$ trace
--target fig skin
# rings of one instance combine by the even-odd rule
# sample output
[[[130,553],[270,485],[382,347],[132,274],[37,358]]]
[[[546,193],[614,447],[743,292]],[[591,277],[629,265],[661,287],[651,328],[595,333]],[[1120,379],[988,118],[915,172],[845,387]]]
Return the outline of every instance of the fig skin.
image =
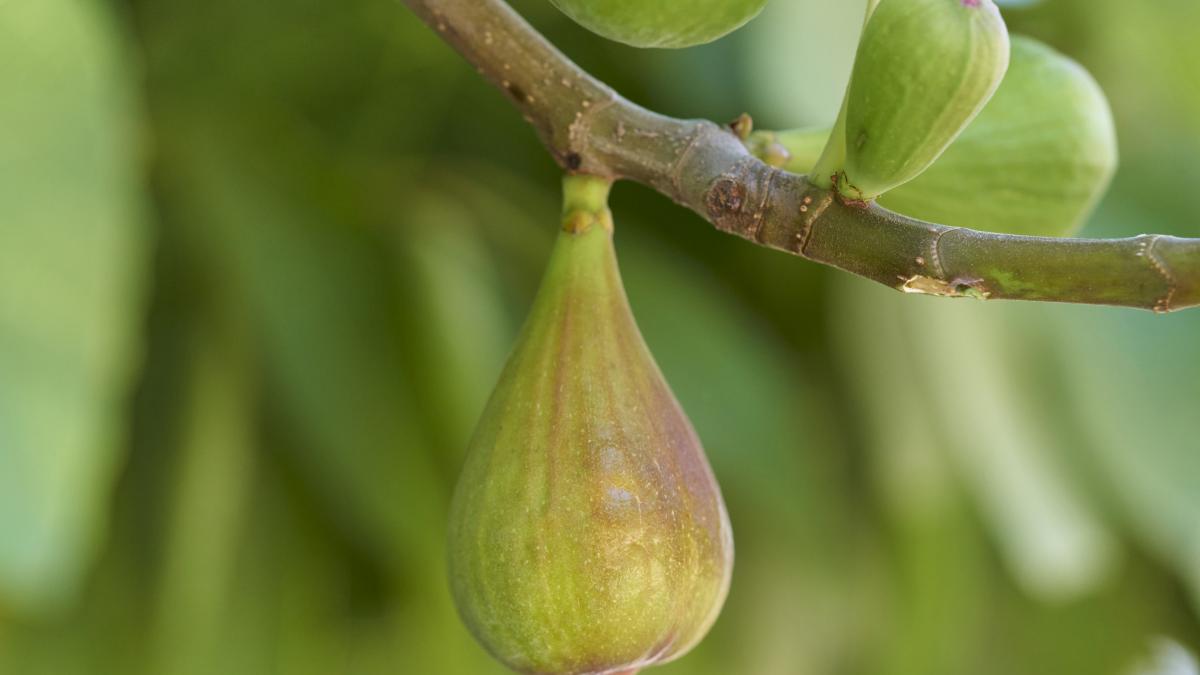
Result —
[[[928,171],[879,199],[882,206],[921,219],[985,231],[1038,236],[1070,236],[1077,232],[1109,185],[1118,163],[1116,131],[1109,103],[1095,79],[1076,62],[1032,38],[1013,36],[1010,68],[1002,84],[984,110]]]
[[[729,588],[733,551],[731,529],[719,488],[692,427],[663,378],[635,324],[617,269],[609,216],[594,218],[567,217],[569,231],[560,232],[532,312],[477,428],[452,502],[448,548],[450,580],[455,601],[468,628],[490,653],[513,670],[531,675],[573,675],[632,672],[682,656],[704,636],[717,616]]]
[[[928,170],[913,180],[886,193],[878,202],[888,209],[922,220],[984,231],[1022,235],[1061,237],[1075,235],[1107,188],[1118,166],[1118,146],[1111,108],[1099,84],[1080,64],[1032,38],[1012,35],[1010,66],[999,88],[982,111]],[[817,151],[831,134],[831,129],[810,128],[779,132],[755,131],[746,142],[749,149],[764,162],[794,173],[809,173],[817,161]]]
[[[935,161],[976,116],[1000,84],[1009,63],[1009,41],[1006,27],[993,0],[882,0],[867,22],[859,45],[848,92],[845,129],[846,159],[843,173],[836,179],[839,192],[853,201],[870,201],[918,176]]]
[[[766,0],[550,0],[555,6],[578,23],[600,35],[628,45],[644,48],[683,48],[711,42],[737,29],[755,17],[766,4]]]

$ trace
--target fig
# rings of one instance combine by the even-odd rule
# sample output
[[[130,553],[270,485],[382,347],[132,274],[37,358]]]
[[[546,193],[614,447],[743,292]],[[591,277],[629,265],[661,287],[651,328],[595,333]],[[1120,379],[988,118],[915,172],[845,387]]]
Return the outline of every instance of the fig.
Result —
[[[1039,236],[1069,236],[1077,231],[1106,189],[1116,169],[1118,156],[1114,122],[1106,97],[1091,75],[1079,64],[1033,39],[1013,36],[1010,68],[998,91],[976,119],[930,169],[912,181],[882,196],[881,205],[917,218],[980,230]]]
[[[554,5],[579,24],[604,37],[636,47],[649,48],[683,48],[711,42],[735,30],[751,20],[762,10],[768,0],[551,0]]]
[[[1038,236],[1067,236],[1075,234],[1109,184],[1118,164],[1116,133],[1110,106],[1101,88],[1081,65],[1030,37],[1011,36],[1011,62],[1002,83],[983,110],[930,168],[913,180],[886,193],[878,201],[887,208],[923,220],[986,231]],[[794,173],[808,173],[816,163],[815,150],[832,132],[829,128],[753,132],[745,143],[752,153],[767,163]]]
[[[606,205],[608,183],[592,178],[567,178],[565,218],[532,309],[473,436],[451,506],[448,546],[449,576],[454,598],[466,625],[489,653],[517,672],[544,675],[629,673],[682,656],[704,636],[721,608],[729,587],[733,552],[731,529],[722,496],[693,427],[668,387],[636,325],[621,282],[612,239],[612,219]]]
[[[858,49],[847,96],[845,126],[845,167],[836,180],[839,193],[853,200],[868,201],[911,180],[928,168],[982,109],[1001,82],[1009,61],[1009,41],[1006,27],[993,0],[882,0],[866,23]]]

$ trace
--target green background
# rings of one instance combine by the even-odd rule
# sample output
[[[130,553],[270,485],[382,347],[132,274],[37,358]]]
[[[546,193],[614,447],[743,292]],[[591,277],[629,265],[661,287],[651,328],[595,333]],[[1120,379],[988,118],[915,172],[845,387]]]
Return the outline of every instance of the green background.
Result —
[[[0,674],[500,674],[457,621],[443,576],[446,504],[471,430],[529,305],[557,227],[559,173],[519,114],[395,0],[0,0]],[[614,191],[618,248],[629,294],[647,340],[704,441],[727,499],[739,549],[731,596],[709,639],[663,675],[1193,674],[1182,650],[1200,649],[1200,311],[1162,317],[1125,310],[912,298],[728,237],[643,187],[621,184]],[[1088,66],[1108,93],[1118,120],[1123,168],[1083,236],[1200,235],[1200,5],[1193,0],[1049,0],[1004,12],[1012,30],[1038,37]],[[542,0],[521,0],[516,7],[580,63],[636,101],[669,114],[727,120],[748,110],[762,128],[830,123],[837,110],[861,19],[861,3],[777,0],[749,27],[713,45],[679,52],[637,51],[585,33]],[[1154,652],[1176,669],[1136,670]]]

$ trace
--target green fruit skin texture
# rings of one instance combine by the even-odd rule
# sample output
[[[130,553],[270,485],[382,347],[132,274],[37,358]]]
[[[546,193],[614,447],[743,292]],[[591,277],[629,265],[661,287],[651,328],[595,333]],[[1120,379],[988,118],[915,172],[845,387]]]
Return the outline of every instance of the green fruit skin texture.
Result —
[[[711,42],[737,29],[755,17],[765,5],[768,0],[552,0],[553,4],[579,24],[604,37],[636,47],[651,48],[683,48]]]
[[[625,672],[678,658],[700,640],[714,622],[729,588],[733,554],[731,529],[720,491],[694,430],[667,385],[636,326],[620,280],[610,231],[596,225],[580,234],[561,232],[530,316],[476,430],[452,504],[448,547],[450,580],[456,602],[467,626],[491,654],[517,672],[547,675]]]
[[[1118,158],[1114,121],[1105,95],[1090,74],[1077,63],[1032,39],[1013,36],[1010,67],[1001,86],[982,112],[931,168],[912,181],[884,195],[879,202],[890,209],[926,220],[986,231],[1043,236],[1066,236],[1076,233],[1106,189],[1116,169]]]
[[[846,134],[847,157],[843,177],[839,178],[839,189],[844,195],[868,201],[917,177],[936,160],[985,105],[1002,80],[1009,61],[1009,41],[1006,27],[993,0],[883,0],[868,20],[857,53],[847,101]]]

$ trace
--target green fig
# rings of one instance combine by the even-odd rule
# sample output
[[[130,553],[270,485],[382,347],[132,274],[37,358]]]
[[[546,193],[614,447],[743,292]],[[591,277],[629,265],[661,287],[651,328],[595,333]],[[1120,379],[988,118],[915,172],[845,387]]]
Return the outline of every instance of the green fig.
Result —
[[[1011,66],[1000,88],[984,110],[931,168],[916,179],[884,195],[879,202],[886,207],[917,218],[980,230],[1042,236],[1067,236],[1076,232],[1106,189],[1116,169],[1118,153],[1113,118],[1105,95],[1090,74],[1077,63],[1033,39],[1013,36]]]
[[[737,29],[755,17],[765,5],[768,0],[551,0],[553,4],[579,24],[604,37],[636,47],[683,48],[711,42]]]
[[[1115,127],[1109,103],[1099,85],[1081,65],[1032,38],[1012,35],[1010,67],[990,102],[934,164],[917,178],[884,194],[878,202],[891,210],[928,221],[986,231],[1037,236],[1070,236],[1077,231],[1104,192],[1117,168],[1118,156]],[[828,128],[753,132],[745,143],[751,152],[768,164],[796,173],[808,173],[817,162],[816,150],[832,132]]]
[[[455,601],[468,628],[493,656],[519,673],[546,675],[629,673],[682,656],[705,635],[721,608],[729,586],[733,551],[731,528],[720,491],[694,431],[656,365],[634,321],[618,272],[606,199],[609,184],[589,177],[567,178],[567,207],[563,224],[530,315],[475,432],[451,506],[448,552],[450,579]]]
[[[868,201],[915,178],[933,163],[985,105],[1002,80],[1009,61],[1008,31],[993,0],[883,0],[868,19],[858,49],[847,97],[845,125],[846,164],[837,179],[839,193],[853,200]]]

